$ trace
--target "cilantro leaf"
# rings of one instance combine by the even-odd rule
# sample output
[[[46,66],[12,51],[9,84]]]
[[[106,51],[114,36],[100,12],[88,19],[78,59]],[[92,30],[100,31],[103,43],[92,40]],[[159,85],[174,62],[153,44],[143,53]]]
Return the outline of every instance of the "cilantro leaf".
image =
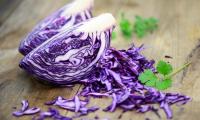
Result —
[[[156,68],[159,73],[163,75],[167,75],[172,72],[173,68],[172,68],[171,64],[168,63],[164,61],[160,60],[157,65]]]
[[[164,79],[166,80],[158,81],[156,83],[156,88],[159,90],[164,90],[170,87],[171,87],[172,83],[172,80],[170,79]]]
[[[123,35],[127,38],[131,38],[132,37],[133,29],[132,25],[129,20],[125,18],[123,14],[122,13],[122,17],[120,21],[120,22],[119,26],[120,24],[120,29]]]
[[[145,83],[149,81],[154,81],[158,79],[156,75],[149,69],[146,70],[142,73],[140,74],[138,78],[141,82],[141,83]]]
[[[158,20],[152,17],[150,18],[145,20],[145,22],[148,27],[148,31],[151,31],[152,33],[152,31],[157,29],[158,25],[157,26]]]
[[[172,80],[168,78],[169,79],[159,80],[159,78],[149,69],[146,70],[142,73],[140,74],[138,79],[142,82],[141,83],[145,84],[146,86],[158,88],[156,89],[160,90],[164,90],[170,87],[171,87],[172,83]]]
[[[144,37],[148,32],[151,32],[157,29],[158,27],[158,20],[152,17],[150,18],[146,18],[146,19],[139,16],[136,16],[135,19],[134,29],[133,29],[136,34],[137,37],[140,38]]]
[[[150,80],[145,83],[145,85],[151,87],[155,87],[156,85],[157,80],[158,82],[158,78],[157,78]]]
[[[176,74],[182,70],[187,67],[192,63],[190,62],[185,64],[181,67],[172,72],[172,66],[168,63],[164,61],[160,60],[158,63],[156,68],[159,74],[160,74],[162,75],[158,75],[158,76],[153,73],[150,69],[144,70],[144,72],[139,75],[138,80],[145,85],[151,87],[157,88],[159,90],[164,90],[172,86],[172,80],[171,78]],[[163,78],[158,78],[161,77]]]
[[[135,19],[134,29],[134,33],[135,32],[137,37],[141,38],[144,37],[145,33],[146,35],[146,31],[147,27],[144,21],[141,17],[137,16],[135,17],[136,21]]]
[[[124,37],[128,38],[128,39],[132,37],[133,33],[135,33],[138,38],[141,38],[145,36],[146,34],[155,30],[158,28],[158,21],[157,19],[152,17],[150,18],[143,18],[139,16],[136,16],[135,19],[135,23],[133,24],[127,19],[123,16],[125,15],[123,13],[121,16],[120,24],[119,22],[120,29]]]
[[[112,39],[116,39],[116,35],[117,36],[115,31],[112,32],[112,37],[111,35]]]

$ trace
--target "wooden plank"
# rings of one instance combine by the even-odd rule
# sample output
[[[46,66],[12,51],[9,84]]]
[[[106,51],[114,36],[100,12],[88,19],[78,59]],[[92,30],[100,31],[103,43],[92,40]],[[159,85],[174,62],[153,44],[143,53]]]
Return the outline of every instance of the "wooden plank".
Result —
[[[0,0],[0,16],[1,14],[0,19],[0,27],[3,22],[4,21],[8,18],[11,13],[16,9],[19,4],[20,4],[21,0]]]
[[[178,67],[188,61],[192,62],[191,66],[183,72],[175,76],[174,80],[173,87],[166,91],[179,92],[188,95],[192,98],[192,101],[183,107],[179,107],[173,106],[174,116],[174,120],[195,120],[199,117],[200,107],[200,73],[200,41],[199,43],[200,35],[200,21],[199,10],[200,2],[197,0],[147,0],[149,1],[143,0],[96,0],[94,14],[97,15],[104,12],[112,12],[118,20],[121,12],[125,12],[128,18],[134,20],[134,15],[140,15],[146,17],[154,16],[159,19],[159,30],[141,40],[134,37],[132,41],[125,40],[121,35],[118,27],[116,27],[118,38],[112,41],[112,46],[119,48],[126,48],[133,42],[137,45],[145,44],[146,48],[142,53],[150,59],[158,60],[162,59],[166,60],[173,64],[173,66]],[[50,100],[59,95],[69,98],[73,96],[80,89],[80,85],[75,86],[73,89],[69,88],[61,88],[45,85],[40,83],[34,78],[28,74],[27,74],[18,67],[18,63],[22,57],[17,51],[17,49],[19,42],[31,29],[36,23],[53,11],[65,4],[67,0],[59,0],[56,2],[51,2],[48,0],[24,0],[3,23],[0,29],[0,112],[0,118],[3,120],[10,120],[15,119],[11,114],[14,106],[20,107],[20,101],[23,99],[27,99],[30,101],[31,105],[41,107],[44,111],[48,108],[42,104]],[[132,111],[124,114],[121,119],[124,120],[144,120],[146,117],[154,120],[160,120],[155,114],[151,113],[141,114]],[[113,113],[106,113],[100,110],[82,118],[89,118],[93,119],[97,115],[101,118],[108,118],[112,120],[117,120],[122,111],[118,108],[117,111]],[[91,105],[97,105],[103,108],[110,104],[111,100],[105,98],[103,99],[92,99]],[[72,116],[74,113],[62,110],[60,110],[63,115]],[[173,57],[173,59],[168,59],[164,58],[165,55],[169,55]],[[159,112],[164,120],[165,116],[161,109]],[[26,120],[31,118],[26,116],[19,119]]]

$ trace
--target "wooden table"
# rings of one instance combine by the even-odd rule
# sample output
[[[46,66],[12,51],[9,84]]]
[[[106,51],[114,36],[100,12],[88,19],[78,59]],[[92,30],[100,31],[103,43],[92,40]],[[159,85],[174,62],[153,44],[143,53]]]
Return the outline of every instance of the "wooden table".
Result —
[[[150,59],[158,60],[163,59],[172,63],[175,69],[188,61],[192,62],[191,66],[174,77],[173,87],[167,91],[179,92],[188,95],[192,98],[193,101],[182,107],[176,107],[175,104],[172,108],[174,113],[174,120],[196,120],[200,119],[200,0],[96,0],[94,14],[95,16],[104,12],[111,12],[118,20],[121,12],[124,12],[128,18],[134,20],[134,16],[137,15],[148,17],[153,16],[159,19],[159,30],[151,34],[140,40],[134,37],[133,40],[125,40],[117,31],[117,39],[113,40],[111,45],[120,48],[127,48],[133,41],[136,45],[140,45],[144,43],[147,49],[142,53]],[[76,85],[73,89],[69,88],[57,88],[39,83],[32,77],[18,67],[18,63],[23,56],[18,53],[18,46],[20,41],[33,27],[36,23],[55,10],[67,3],[67,0],[58,0],[54,1],[44,0],[8,0],[7,3],[1,6],[0,25],[0,120],[11,120],[16,118],[11,115],[13,108],[11,107],[20,107],[20,103],[22,99],[26,99],[30,102],[31,106],[37,106],[45,110],[48,108],[42,104],[45,102],[51,100],[60,95],[70,99],[81,87],[80,85]],[[121,119],[124,120],[143,120],[148,117],[152,120],[158,120],[159,118],[154,114],[150,112],[143,114],[136,113],[135,111],[124,113]],[[113,113],[106,113],[101,110],[83,117],[84,118],[94,118],[97,114],[101,118],[109,118],[112,120],[117,120],[122,111],[119,109]],[[111,100],[106,98],[104,99],[93,99],[90,105],[97,105],[103,108],[110,104]],[[71,116],[75,114],[64,110],[60,110],[63,115]],[[17,119],[21,120],[28,120],[32,117],[26,116]],[[173,59],[168,59],[164,58],[165,55],[169,55],[173,57]],[[166,119],[162,110],[158,111],[162,115],[162,119]],[[7,0],[0,0],[0,2],[5,1]],[[13,5],[8,3],[13,2]],[[117,26],[116,30],[119,31]]]

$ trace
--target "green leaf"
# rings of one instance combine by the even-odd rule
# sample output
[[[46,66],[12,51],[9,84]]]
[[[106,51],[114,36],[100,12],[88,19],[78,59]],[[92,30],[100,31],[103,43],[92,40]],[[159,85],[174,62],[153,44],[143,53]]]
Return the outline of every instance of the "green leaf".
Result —
[[[124,36],[124,37],[128,38],[131,38],[132,36],[133,29],[132,25],[129,20],[124,17],[124,15],[122,15],[122,17],[120,21],[120,25],[119,23],[120,27],[120,29],[122,33]]]
[[[116,39],[117,36],[116,32],[113,31],[112,34],[112,39]]]
[[[137,37],[141,38],[145,36],[148,32],[151,32],[157,29],[158,27],[158,20],[152,17],[150,18],[145,19],[139,16],[136,16],[135,18],[134,29],[133,29],[136,34]]]
[[[157,22],[158,24],[158,20],[154,18],[151,17],[151,18],[145,20],[145,22],[148,27],[148,31],[152,31],[157,29],[158,27]]]
[[[144,70],[144,72],[140,74],[138,78],[140,82],[147,86],[156,88],[156,89],[160,90],[164,90],[172,86],[172,76],[176,74],[182,70],[187,67],[192,63],[190,62],[185,64],[181,67],[172,72],[172,70],[173,70],[171,65],[170,64],[166,62],[161,60],[161,61],[158,62],[157,67],[156,67],[159,74],[164,75],[163,77],[162,75],[162,79],[161,79],[153,73],[150,69]]]
[[[172,83],[172,80],[170,79],[164,79],[166,80],[158,81],[156,83],[156,88],[159,90],[164,90],[170,87],[171,87]]]
[[[142,38],[146,33],[146,27],[147,27],[144,21],[140,16],[136,16],[135,20],[136,18],[134,26],[134,32],[135,32],[137,37]]]
[[[158,82],[158,78],[157,78],[150,80],[145,83],[145,85],[151,87],[155,87],[156,85],[157,80]]]
[[[153,80],[153,81],[158,79],[157,76],[155,76],[153,72],[149,69],[146,70],[142,73],[140,74],[138,78],[141,82],[141,83],[145,83],[150,80],[150,81]]]
[[[167,75],[171,73],[173,69],[171,65],[171,64],[168,63],[164,61],[160,60],[158,63],[156,68],[159,73],[165,75]]]

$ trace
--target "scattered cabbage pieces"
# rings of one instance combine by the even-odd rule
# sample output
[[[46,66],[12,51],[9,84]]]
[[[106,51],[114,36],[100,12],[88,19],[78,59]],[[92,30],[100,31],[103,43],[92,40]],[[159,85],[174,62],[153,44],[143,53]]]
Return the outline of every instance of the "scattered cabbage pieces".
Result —
[[[14,112],[13,113],[14,116],[19,117],[25,115],[30,115],[35,114],[39,112],[40,112],[40,108],[35,107],[31,108],[29,108],[29,104],[27,100],[22,100],[21,105],[22,103],[22,105],[21,109],[18,110]]]

